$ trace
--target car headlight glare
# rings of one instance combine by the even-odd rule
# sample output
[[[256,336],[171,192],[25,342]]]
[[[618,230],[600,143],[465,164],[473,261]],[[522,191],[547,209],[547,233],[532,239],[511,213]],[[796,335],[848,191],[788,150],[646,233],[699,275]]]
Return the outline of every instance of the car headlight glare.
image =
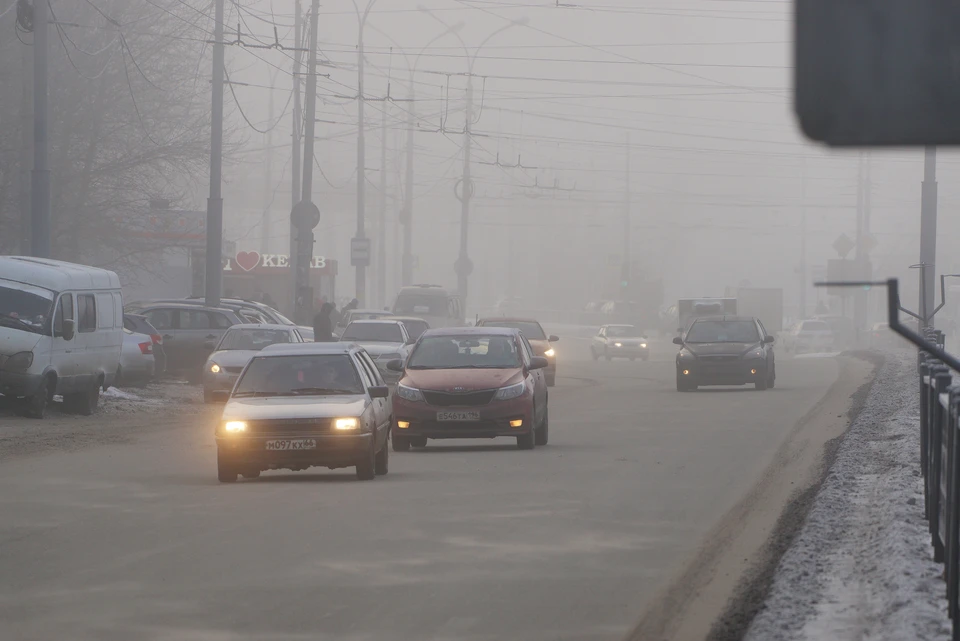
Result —
[[[3,362],[3,368],[9,371],[25,371],[32,365],[34,358],[33,351],[24,351],[12,355]]]
[[[614,343],[614,346],[620,348],[618,347],[622,347],[622,343],[621,342],[618,342]]]
[[[336,430],[356,430],[359,425],[359,421],[355,418],[337,418],[334,423]]]
[[[648,344],[646,343],[642,343],[641,342],[640,347],[644,349],[648,347]]]
[[[516,384],[500,388],[497,392],[494,398],[496,400],[509,400],[517,398],[523,395],[526,389],[524,381]]]
[[[247,426],[246,422],[242,421],[227,421],[224,425],[224,431],[230,433],[237,433],[246,431]]]
[[[410,387],[398,384],[396,393],[398,397],[411,402],[419,402],[423,401],[423,396],[420,390],[415,388]]]
[[[544,352],[544,356],[550,358],[555,356],[555,351],[552,347]]]
[[[215,363],[213,363],[210,367],[210,371],[215,374],[220,373],[221,369],[219,365]]]

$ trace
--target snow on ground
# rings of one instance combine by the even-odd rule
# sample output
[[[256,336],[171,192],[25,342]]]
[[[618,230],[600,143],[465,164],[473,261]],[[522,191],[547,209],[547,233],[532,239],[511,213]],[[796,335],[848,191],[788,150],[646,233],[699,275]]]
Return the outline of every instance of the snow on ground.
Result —
[[[840,446],[835,461],[796,540],[782,559],[766,603],[747,631],[746,641],[785,641],[844,640],[899,641],[909,639],[935,641],[951,639],[941,565],[933,562],[927,522],[923,518],[923,499],[919,457],[919,417],[915,354],[908,352],[889,353],[863,408]]]

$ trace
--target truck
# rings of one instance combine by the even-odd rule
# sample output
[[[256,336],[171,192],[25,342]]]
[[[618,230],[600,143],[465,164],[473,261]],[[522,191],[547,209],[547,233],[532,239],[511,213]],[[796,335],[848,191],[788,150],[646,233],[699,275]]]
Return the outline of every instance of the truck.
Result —
[[[739,287],[736,292],[738,311],[741,316],[757,317],[770,335],[775,335],[783,330],[783,290],[778,288],[767,288]]]
[[[694,299],[679,299],[677,307],[679,324],[678,331],[682,334],[686,332],[692,322],[697,318],[708,316],[733,315],[738,315],[738,300],[734,298],[698,298]]]

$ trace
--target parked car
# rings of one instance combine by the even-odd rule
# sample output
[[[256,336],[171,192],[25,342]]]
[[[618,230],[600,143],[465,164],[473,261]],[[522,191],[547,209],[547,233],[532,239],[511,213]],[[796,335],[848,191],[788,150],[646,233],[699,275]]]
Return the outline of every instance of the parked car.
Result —
[[[856,340],[856,329],[853,320],[845,316],[831,315],[816,315],[813,319],[825,322],[828,326],[831,332],[832,338],[831,348],[835,351],[839,351],[853,347]]]
[[[63,396],[65,409],[87,415],[97,410],[101,390],[113,385],[119,367],[123,340],[122,301],[119,278],[114,272],[87,266],[40,258],[5,256],[0,258],[0,394],[24,399],[24,412],[30,417],[42,418],[54,394]]]
[[[132,385],[143,384],[153,379],[155,375],[154,343],[150,335],[134,332],[124,327],[124,338],[121,353],[120,365],[117,375],[116,385]]]
[[[590,349],[592,359],[597,360],[602,357],[609,361],[615,358],[626,358],[632,361],[638,358],[645,361],[649,359],[649,342],[643,331],[632,325],[603,325],[592,339]]]
[[[371,480],[388,472],[390,420],[392,413],[390,394],[368,354],[356,345],[330,342],[295,344],[275,344],[265,348],[249,361],[231,393],[216,429],[218,479],[222,482],[235,482],[238,475],[254,479],[265,469],[303,470],[315,466],[338,468],[355,466],[358,480]]]
[[[535,355],[527,339],[516,329],[485,327],[431,329],[423,334],[405,363],[399,360],[392,361],[388,368],[402,374],[394,398],[394,417],[393,448],[399,451],[425,446],[428,439],[482,438],[508,437],[517,439],[518,449],[529,449],[548,443],[548,390],[544,373],[548,360]]]
[[[166,357],[166,366],[168,371],[184,372],[193,379],[200,380],[202,366],[214,348],[208,342],[219,340],[229,327],[245,323],[233,310],[221,308],[209,308],[185,303],[158,303],[144,308],[139,311],[162,335]]]
[[[270,324],[242,324],[235,325],[228,329],[216,344],[203,367],[202,377],[205,402],[225,401],[246,364],[264,348],[277,343],[301,343],[305,342],[298,329],[294,326]]]
[[[387,369],[387,364],[394,360],[406,360],[410,351],[410,347],[415,341],[411,339],[402,321],[378,319],[380,320],[357,320],[350,323],[343,332],[340,338],[342,342],[356,343],[362,347],[373,359],[382,377],[389,383],[396,383],[399,378],[397,373]]]
[[[342,332],[351,322],[359,320],[374,320],[390,316],[391,312],[383,310],[369,309],[355,309],[342,312],[335,329],[335,334],[339,336]]]
[[[294,326],[298,328],[306,340],[307,336],[305,332],[309,332],[310,336],[308,340],[312,340],[312,328],[304,326],[298,326],[291,320],[274,308],[261,302],[235,298],[221,298],[220,308],[230,309],[239,315],[245,323],[276,324]],[[190,297],[181,299],[164,299],[136,304],[142,306],[163,303],[180,303],[201,306],[205,306],[205,301],[203,297]]]
[[[155,329],[143,315],[125,313],[123,319],[123,324],[124,328],[133,332],[143,334],[150,336],[153,343],[153,355],[155,366],[155,376],[161,376],[166,370],[166,357],[163,348],[163,337],[156,328]]]

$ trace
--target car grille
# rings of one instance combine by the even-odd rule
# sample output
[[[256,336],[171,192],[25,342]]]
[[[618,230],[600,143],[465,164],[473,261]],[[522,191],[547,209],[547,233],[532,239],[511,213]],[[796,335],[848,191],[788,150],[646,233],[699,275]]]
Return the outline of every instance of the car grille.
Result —
[[[710,363],[717,362],[725,362],[734,361],[738,360],[738,356],[732,355],[711,355],[709,356],[703,356],[699,357],[699,360]]]
[[[423,390],[422,393],[426,402],[431,405],[447,407],[448,406],[479,406],[488,404],[493,398],[497,390],[494,389],[470,392],[449,392],[431,391]]]
[[[242,366],[228,366],[223,368],[225,372],[234,374],[238,374],[242,372],[243,368]]]
[[[248,421],[248,432],[255,435],[264,434],[285,434],[302,432],[307,433],[320,433],[333,431],[332,419],[328,418],[307,419],[302,418],[298,419],[275,419]]]

